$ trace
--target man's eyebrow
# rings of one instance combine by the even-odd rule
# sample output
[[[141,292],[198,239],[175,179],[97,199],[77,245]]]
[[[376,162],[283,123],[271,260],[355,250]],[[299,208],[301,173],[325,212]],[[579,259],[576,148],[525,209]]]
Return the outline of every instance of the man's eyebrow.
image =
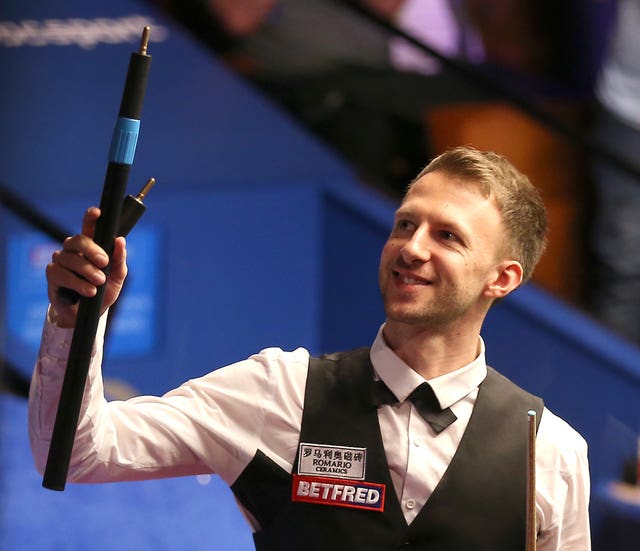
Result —
[[[455,217],[445,217],[438,215],[434,215],[433,221],[440,225],[446,226],[455,231],[466,234],[467,230],[464,225],[460,224]],[[405,216],[416,216],[415,209],[401,205],[395,212],[394,218]]]
[[[397,209],[394,216],[396,217],[401,216],[411,215],[414,211],[414,209],[412,209],[403,204]]]

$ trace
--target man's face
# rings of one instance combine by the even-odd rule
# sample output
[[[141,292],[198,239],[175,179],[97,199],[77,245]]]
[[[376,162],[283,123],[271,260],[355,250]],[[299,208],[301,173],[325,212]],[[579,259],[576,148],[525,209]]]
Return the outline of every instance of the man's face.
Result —
[[[465,316],[483,316],[491,299],[486,293],[489,283],[497,277],[501,251],[505,240],[505,232],[499,210],[490,198],[484,198],[476,187],[455,180],[442,173],[436,172],[424,176],[413,185],[396,214],[393,229],[382,251],[379,273],[379,280],[388,321],[433,327],[443,327]]]

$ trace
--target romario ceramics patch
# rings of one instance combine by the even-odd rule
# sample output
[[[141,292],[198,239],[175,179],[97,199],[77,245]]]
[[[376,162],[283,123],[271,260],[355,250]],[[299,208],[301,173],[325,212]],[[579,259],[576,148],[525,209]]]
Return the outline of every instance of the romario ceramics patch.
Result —
[[[382,484],[360,481],[308,476],[301,476],[293,474],[292,500],[294,501],[361,509],[383,512],[385,497],[385,486]]]
[[[324,445],[304,443],[300,443],[298,470],[298,475],[306,475],[342,478],[357,480],[364,480],[366,463],[366,448],[342,447],[330,445]]]

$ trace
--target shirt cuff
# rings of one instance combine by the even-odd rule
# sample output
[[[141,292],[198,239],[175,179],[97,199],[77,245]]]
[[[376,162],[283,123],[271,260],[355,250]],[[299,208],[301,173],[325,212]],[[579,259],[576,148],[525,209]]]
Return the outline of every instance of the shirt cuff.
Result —
[[[74,328],[67,328],[59,327],[55,322],[55,313],[49,305],[44,324],[40,349],[40,357],[46,356],[56,360],[62,360],[66,362],[74,332]],[[105,331],[108,312],[108,309],[100,318],[96,334],[96,341],[93,348],[92,355],[95,354],[97,341],[102,339]]]

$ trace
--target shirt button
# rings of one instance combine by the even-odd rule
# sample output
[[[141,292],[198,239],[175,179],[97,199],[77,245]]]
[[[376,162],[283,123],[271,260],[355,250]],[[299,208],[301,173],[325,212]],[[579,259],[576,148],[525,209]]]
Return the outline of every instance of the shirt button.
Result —
[[[417,439],[414,439],[413,443],[415,447],[420,447],[422,444],[421,440]]]
[[[408,499],[407,501],[406,499],[405,505],[408,510],[413,510],[416,504],[414,500],[412,499]]]

